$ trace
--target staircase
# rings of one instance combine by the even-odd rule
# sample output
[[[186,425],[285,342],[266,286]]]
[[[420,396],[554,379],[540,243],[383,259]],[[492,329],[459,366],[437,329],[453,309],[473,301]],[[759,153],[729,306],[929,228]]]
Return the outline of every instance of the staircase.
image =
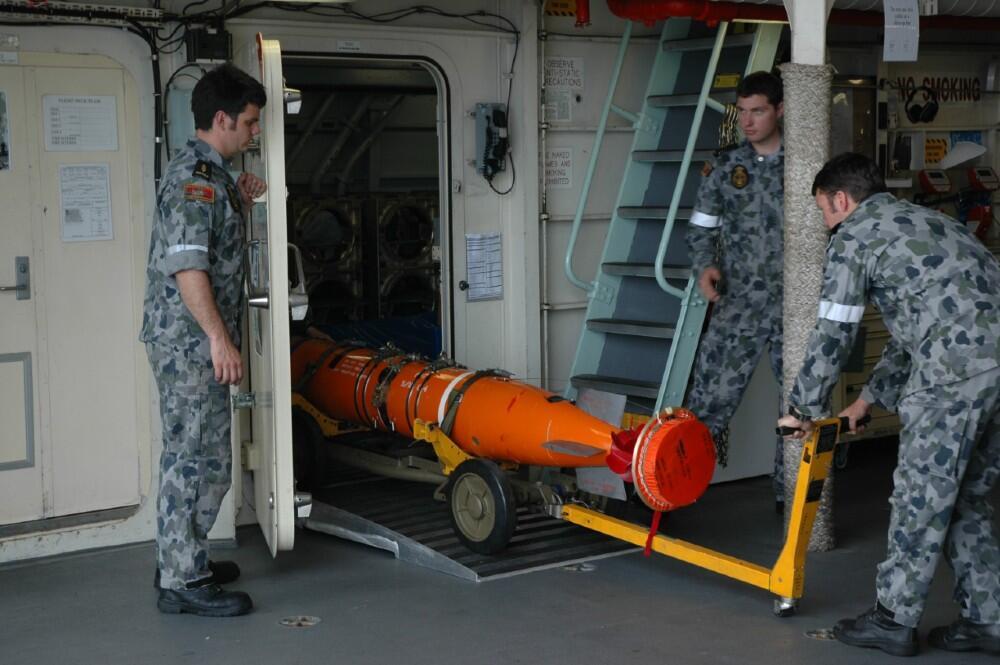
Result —
[[[718,129],[727,105],[736,103],[734,81],[716,80],[717,72],[748,72],[771,69],[783,26],[757,23],[755,31],[732,35],[726,22],[712,30],[686,19],[670,19],[664,23],[641,110],[634,114],[611,104],[631,33],[630,23],[623,37],[566,255],[565,270],[571,282],[588,292],[588,306],[571,373],[567,398],[586,388],[627,395],[627,412],[644,414],[683,402],[707,307],[693,280],[684,237],[700,179],[700,168],[718,146]],[[589,283],[573,272],[572,255],[608,116],[612,111],[630,120],[636,130],[595,280]]]

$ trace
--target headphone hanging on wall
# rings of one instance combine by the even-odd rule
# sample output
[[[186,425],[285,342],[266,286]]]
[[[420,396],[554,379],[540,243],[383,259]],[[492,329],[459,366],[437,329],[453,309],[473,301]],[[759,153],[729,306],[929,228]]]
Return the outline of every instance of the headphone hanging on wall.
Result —
[[[932,122],[938,112],[939,108],[938,98],[934,90],[926,86],[921,85],[913,89],[907,97],[905,105],[905,112],[907,117],[911,123],[927,123]],[[929,99],[923,105],[913,103],[915,96],[919,91],[923,91],[928,94]]]

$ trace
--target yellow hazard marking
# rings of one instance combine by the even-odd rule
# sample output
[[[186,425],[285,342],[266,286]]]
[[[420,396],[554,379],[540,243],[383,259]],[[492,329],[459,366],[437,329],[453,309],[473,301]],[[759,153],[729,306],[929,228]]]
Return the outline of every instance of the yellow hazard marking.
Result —
[[[948,151],[948,139],[928,138],[925,142],[925,164],[937,164],[944,158]]]
[[[650,419],[651,416],[628,412],[625,412],[622,417],[621,424],[622,429],[629,429],[643,425]]]
[[[545,7],[545,14],[548,16],[576,16],[576,0],[547,0]]]
[[[715,77],[713,87],[716,88],[736,88],[741,78],[741,75],[737,73],[731,73],[729,74],[717,74]]]

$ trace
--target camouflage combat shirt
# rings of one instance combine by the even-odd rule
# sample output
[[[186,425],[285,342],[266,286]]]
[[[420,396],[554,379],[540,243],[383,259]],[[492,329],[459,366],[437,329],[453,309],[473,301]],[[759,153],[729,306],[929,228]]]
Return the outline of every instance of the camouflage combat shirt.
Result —
[[[782,300],[783,196],[784,148],[770,155],[759,155],[747,140],[733,147],[720,150],[714,160],[705,164],[703,177],[687,232],[687,242],[695,278],[708,266],[718,266],[723,276],[720,292],[723,296],[716,305],[713,317],[746,327],[780,321]]]
[[[204,271],[208,274],[219,313],[235,345],[239,347],[244,271],[244,221],[240,196],[236,184],[228,171],[230,163],[208,144],[200,140],[192,140],[168,165],[160,184],[147,267],[147,284],[140,341],[186,345],[193,339],[205,339],[205,334],[182,300],[174,276],[177,272],[191,269]],[[208,353],[208,344],[201,346]]]
[[[1000,365],[1000,263],[965,226],[940,213],[882,193],[869,197],[837,227],[829,242],[817,324],[810,337],[803,365],[789,399],[799,412],[812,418],[826,416],[826,403],[852,348],[868,298],[878,308],[892,337],[860,397],[893,410],[901,397],[922,390],[966,379]]]

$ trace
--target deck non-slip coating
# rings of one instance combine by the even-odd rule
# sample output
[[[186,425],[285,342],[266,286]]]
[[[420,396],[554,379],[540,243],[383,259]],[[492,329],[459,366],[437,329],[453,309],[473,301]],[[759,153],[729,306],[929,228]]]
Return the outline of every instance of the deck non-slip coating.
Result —
[[[783,620],[772,616],[769,594],[662,556],[627,555],[592,562],[589,573],[576,566],[554,568],[478,584],[397,560],[387,552],[307,530],[296,531],[296,548],[272,559],[256,526],[238,530],[239,548],[212,552],[215,558],[237,560],[244,574],[234,587],[251,593],[255,606],[253,614],[231,620],[160,614],[155,607],[151,543],[0,567],[0,664],[5,665],[284,665],[330,663],[341,665],[494,665],[619,665],[623,663],[667,663],[675,665],[788,665],[899,664],[899,658],[806,637],[806,633],[830,627],[841,618],[856,615],[874,602],[874,568],[884,555],[894,449],[866,443],[851,447],[851,465],[837,476],[835,513],[838,549],[808,556],[804,595],[798,615]],[[769,479],[761,478],[712,487],[699,503],[671,515],[665,527],[670,534],[770,566],[781,544],[781,520],[774,514]],[[928,629],[954,619],[950,570],[941,565],[921,624],[919,665],[973,665],[997,662],[993,656],[933,651],[925,642]],[[283,627],[281,620],[297,616],[319,617],[314,627]]]

